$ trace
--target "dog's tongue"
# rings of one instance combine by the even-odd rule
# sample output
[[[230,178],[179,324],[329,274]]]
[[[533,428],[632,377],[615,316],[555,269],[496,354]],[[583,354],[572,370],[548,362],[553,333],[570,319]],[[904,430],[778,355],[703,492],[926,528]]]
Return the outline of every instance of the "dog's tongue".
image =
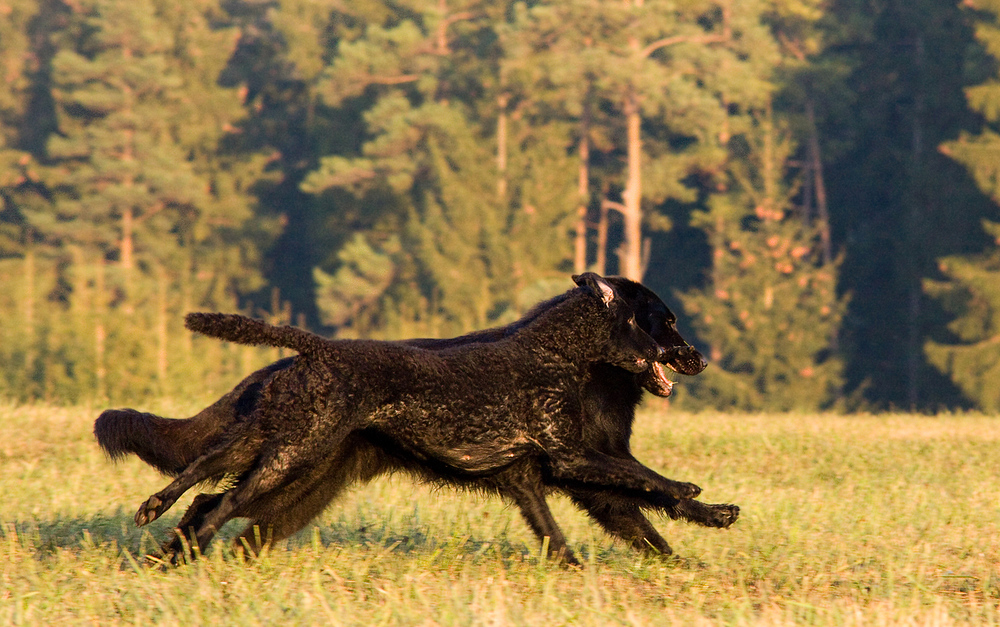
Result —
[[[667,370],[663,365],[657,362],[651,362],[650,374],[653,376],[649,377],[652,385],[648,387],[649,391],[657,396],[666,397],[670,396],[672,392],[673,382],[667,376]]]

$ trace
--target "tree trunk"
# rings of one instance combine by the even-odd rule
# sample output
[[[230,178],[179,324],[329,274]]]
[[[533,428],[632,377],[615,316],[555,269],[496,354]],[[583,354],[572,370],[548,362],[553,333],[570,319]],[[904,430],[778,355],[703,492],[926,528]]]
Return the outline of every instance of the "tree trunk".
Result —
[[[600,209],[599,218],[597,226],[596,258],[594,271],[601,275],[606,275],[608,230],[609,208],[606,202],[602,202]]]
[[[35,289],[36,259],[33,245],[28,241],[24,259],[24,280],[25,290],[23,306],[24,306],[24,331],[28,346],[33,350],[35,323]],[[28,365],[31,366],[30,360]]]
[[[508,122],[506,110],[509,99],[508,94],[501,94],[498,98],[498,107],[499,111],[497,125],[497,164],[498,172],[497,189],[498,199],[501,201],[505,200],[507,192],[507,181],[506,177],[507,163],[507,126]]]
[[[27,376],[24,378],[26,388],[30,387],[31,393],[35,393],[35,384],[33,377],[36,370],[36,362],[39,356],[35,330],[36,304],[36,256],[29,229],[26,245],[27,245],[24,261],[24,322],[25,372]]]
[[[185,250],[186,256],[186,268],[184,268],[181,289],[181,312],[189,312],[194,310],[192,303],[193,299],[192,295],[195,288],[195,270],[194,255],[191,249],[192,244],[188,242]],[[186,362],[191,359],[193,352],[193,344],[192,340],[193,334],[189,332],[182,333],[183,341],[183,357]]]
[[[134,226],[134,215],[132,207],[127,207],[124,211],[122,217],[122,228],[121,255],[120,262],[121,266],[126,272],[132,269],[134,264],[133,260],[134,246],[133,236]]]
[[[94,329],[95,349],[95,393],[98,403],[107,400],[106,375],[106,350],[105,346],[106,338],[106,332],[104,324],[106,296],[104,270],[104,259],[99,254],[95,267],[95,290],[94,307],[95,325]]]
[[[166,271],[160,266],[157,272],[158,291],[157,332],[157,375],[159,388],[161,395],[166,393],[168,363],[168,279]]]
[[[581,121],[581,131],[579,143],[579,166],[578,189],[579,202],[577,214],[574,253],[574,272],[579,273],[586,271],[586,244],[587,212],[589,201],[589,112],[585,103],[584,115]]]
[[[923,127],[924,101],[925,97],[923,81],[924,61],[925,52],[923,35],[917,35],[915,40],[914,61],[918,82],[914,94],[914,107],[912,137],[910,196],[910,215],[907,224],[907,253],[910,269],[907,311],[908,315],[906,375],[907,379],[906,400],[911,410],[915,410],[919,402],[919,380],[922,355],[921,328],[922,309],[921,305],[922,291],[921,272],[923,255],[921,241],[923,213],[922,209]]]
[[[809,129],[809,148],[810,158],[809,168],[811,176],[810,181],[815,192],[817,216],[822,247],[824,265],[832,262],[832,249],[827,200],[818,132],[815,120],[814,106],[811,97],[806,98],[806,110]]]
[[[637,96],[631,92],[627,97],[624,108],[627,128],[627,181],[623,196],[622,216],[623,220],[623,240],[619,253],[619,270],[621,275],[636,281],[642,281],[642,237],[641,226],[642,222],[641,205],[642,192],[641,187],[641,119]]]

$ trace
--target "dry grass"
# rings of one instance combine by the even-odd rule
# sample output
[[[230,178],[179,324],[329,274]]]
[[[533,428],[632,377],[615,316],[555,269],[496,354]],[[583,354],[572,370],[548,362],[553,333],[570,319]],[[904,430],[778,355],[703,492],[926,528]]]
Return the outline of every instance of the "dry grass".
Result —
[[[633,443],[638,458],[669,476],[703,485],[705,500],[739,503],[744,514],[732,529],[720,531],[667,521],[656,522],[681,557],[670,561],[642,557],[611,541],[562,499],[553,499],[553,509],[575,549],[589,564],[582,570],[567,570],[538,559],[539,549],[517,513],[495,500],[418,486],[402,476],[358,488],[337,501],[313,527],[249,564],[220,547],[195,564],[161,572],[136,562],[180,515],[186,500],[146,532],[130,526],[133,509],[166,481],[136,460],[113,466],[103,456],[89,434],[98,409],[0,406],[0,622],[36,624],[147,623],[178,624],[493,625],[725,624],[906,625],[997,624],[1000,599],[1000,418],[969,415],[690,415],[652,409],[641,413]],[[179,416],[195,408],[165,402],[142,408]]]

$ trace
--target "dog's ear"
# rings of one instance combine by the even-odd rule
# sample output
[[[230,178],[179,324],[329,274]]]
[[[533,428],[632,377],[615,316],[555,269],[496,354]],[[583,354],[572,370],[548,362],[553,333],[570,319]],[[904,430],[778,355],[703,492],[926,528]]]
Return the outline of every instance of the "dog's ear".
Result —
[[[588,287],[594,291],[601,299],[604,304],[609,306],[617,294],[611,284],[598,274],[590,272],[572,276],[573,281],[579,286],[584,287]]]

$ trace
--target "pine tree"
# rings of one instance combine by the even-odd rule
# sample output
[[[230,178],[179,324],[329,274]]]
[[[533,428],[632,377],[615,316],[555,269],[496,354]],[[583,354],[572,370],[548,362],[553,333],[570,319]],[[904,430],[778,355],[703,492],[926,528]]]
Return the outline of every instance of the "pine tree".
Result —
[[[46,310],[42,305],[46,293],[53,288],[49,280],[53,264],[53,255],[40,240],[24,214],[33,207],[44,204],[39,183],[39,169],[27,129],[46,116],[30,109],[36,58],[30,34],[31,25],[37,21],[43,9],[41,3],[34,0],[13,0],[0,5],[0,72],[4,86],[0,91],[0,315],[6,322],[0,326],[0,395],[26,401],[43,395],[43,385],[39,375],[44,357],[39,350],[39,338],[45,334]]]
[[[76,395],[121,399],[166,392],[170,370],[180,364],[174,338],[190,336],[181,327],[181,311],[201,305],[232,307],[239,289],[255,288],[258,249],[246,235],[265,232],[265,227],[246,228],[252,221],[250,186],[261,176],[263,157],[226,155],[220,146],[244,114],[238,89],[219,87],[218,76],[237,43],[233,30],[218,27],[218,10],[209,2],[189,3],[179,8],[170,3],[97,1],[73,5],[64,29],[52,36],[58,50],[52,60],[51,84],[57,106],[59,133],[49,139],[41,182],[52,201],[23,207],[22,214],[38,240],[61,250],[54,298],[58,303],[42,350],[66,350],[62,361],[77,380]],[[59,380],[57,373],[47,372],[47,380]]]
[[[31,154],[25,149],[21,136],[28,106],[28,95],[30,80],[28,64],[31,54],[28,26],[40,7],[35,0],[20,0],[0,6],[0,70],[3,74],[4,89],[0,90],[0,257],[20,253],[25,234],[18,224],[21,220],[16,207],[18,191],[36,175]]]
[[[947,326],[952,337],[928,340],[924,347],[928,360],[951,379],[979,409],[992,413],[1000,411],[1000,290],[1000,221],[983,220],[983,229],[991,240],[983,252],[972,255],[955,255],[942,258],[938,265],[944,280],[926,280],[924,290],[955,317]],[[942,145],[942,151],[966,167],[973,175],[980,189],[1000,205],[1000,74],[995,73],[995,62],[1000,60],[1000,0],[979,0],[967,4],[977,9],[976,37],[986,53],[994,59],[994,74],[983,82],[967,89],[968,105],[983,116],[984,125],[978,133],[963,133],[959,139]]]
[[[681,297],[688,313],[693,316],[700,338],[709,344],[710,369],[689,384],[696,401],[722,409],[763,410],[816,409],[833,405],[842,382],[842,361],[831,349],[846,303],[836,295],[837,263],[824,261],[818,228],[806,225],[792,203],[798,190],[789,184],[788,163],[793,146],[787,133],[776,127],[769,107],[757,114],[755,126],[731,141],[735,153],[730,161],[728,191],[710,198],[708,209],[696,214],[692,224],[706,230],[712,250],[712,267],[708,286],[704,290],[689,292]]]
[[[447,3],[414,3],[413,12],[386,25],[370,22],[359,37],[343,39],[317,90],[328,106],[342,106],[366,97],[372,99],[363,119],[370,137],[358,153],[328,155],[303,183],[303,189],[318,195],[338,189],[350,192],[359,206],[373,206],[372,198],[384,201],[366,216],[365,242],[351,241],[351,261],[340,259],[344,272],[316,273],[324,282],[322,302],[332,303],[334,295],[349,295],[357,276],[349,267],[360,262],[355,254],[369,254],[368,265],[378,266],[386,255],[385,242],[400,241],[391,254],[393,280],[372,283],[384,292],[379,298],[364,296],[369,319],[354,321],[369,333],[385,333],[388,324],[398,327],[392,332],[455,333],[496,322],[523,309],[524,294],[551,291],[554,269],[567,270],[571,244],[565,237],[574,201],[559,192],[572,188],[572,175],[549,185],[568,162],[559,152],[566,145],[550,132],[533,127],[523,88],[505,77],[503,42],[497,32],[503,23],[504,7],[481,2]],[[539,232],[552,246],[539,245]]]
[[[816,115],[824,149],[834,239],[845,246],[840,289],[853,295],[840,346],[851,365],[846,371],[848,390],[863,390],[867,401],[882,407],[928,408],[961,400],[959,391],[926,359],[924,344],[949,320],[923,290],[924,278],[937,276],[939,258],[972,252],[982,244],[981,219],[994,214],[961,166],[936,148],[976,123],[966,107],[963,89],[972,82],[969,67],[977,65],[969,56],[972,33],[965,2],[852,0],[830,4],[822,24],[825,44],[813,63],[815,68],[832,70],[816,82]]]
[[[57,192],[56,211],[44,225],[51,236],[96,250],[120,269],[126,298],[130,298],[139,260],[160,258],[172,237],[167,236],[174,221],[166,216],[203,201],[208,192],[193,171],[190,161],[173,135],[177,92],[183,82],[170,63],[172,38],[157,21],[157,9],[151,2],[120,2],[116,0],[96,0],[82,6],[77,18],[83,35],[74,49],[64,47],[54,59],[54,82],[60,109],[60,135],[51,138],[47,150],[56,163],[47,182]]]

